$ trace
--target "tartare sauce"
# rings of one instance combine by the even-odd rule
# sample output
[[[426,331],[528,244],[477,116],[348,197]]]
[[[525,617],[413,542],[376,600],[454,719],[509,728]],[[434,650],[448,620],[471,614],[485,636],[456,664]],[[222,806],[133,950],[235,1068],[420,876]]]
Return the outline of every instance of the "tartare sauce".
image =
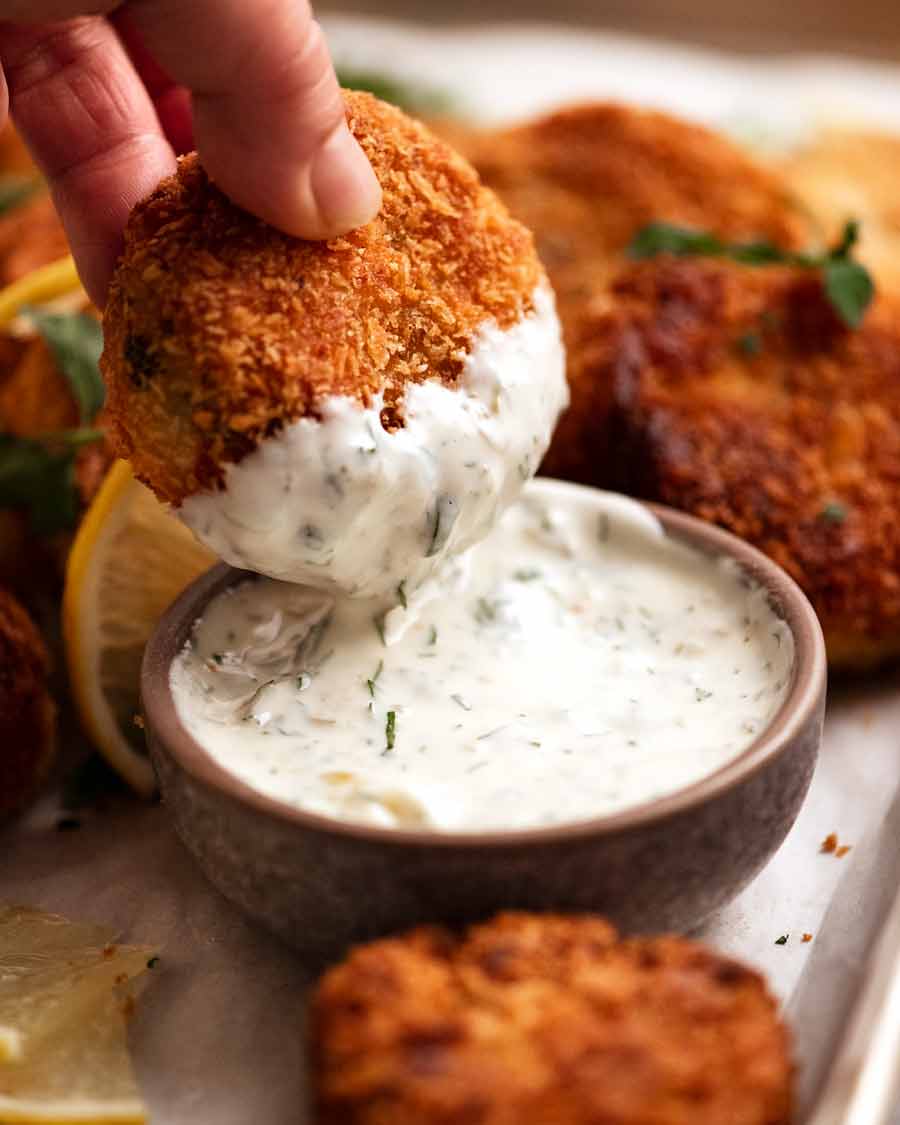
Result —
[[[792,634],[769,605],[766,593],[726,561],[713,559],[667,537],[648,510],[624,498],[550,481],[535,481],[503,516],[492,534],[448,567],[441,584],[425,584],[412,599],[402,581],[386,598],[347,598],[266,578],[249,578],[213,601],[170,672],[176,709],[187,730],[229,771],[256,789],[302,809],[349,821],[457,832],[538,827],[618,811],[675,790],[710,774],[744,750],[771,720],[787,693],[793,666]]]
[[[381,397],[366,406],[348,397],[331,396],[322,403],[319,418],[303,418],[271,435],[239,463],[227,466],[223,488],[190,496],[177,513],[205,544],[230,564],[280,579],[365,597],[387,594],[403,579],[412,592],[447,560],[482,539],[537,469],[568,397],[563,348],[552,290],[543,282],[535,292],[531,310],[507,330],[487,321],[476,333],[456,386],[449,387],[434,379],[408,386],[404,398],[404,427],[389,433],[381,426]]]

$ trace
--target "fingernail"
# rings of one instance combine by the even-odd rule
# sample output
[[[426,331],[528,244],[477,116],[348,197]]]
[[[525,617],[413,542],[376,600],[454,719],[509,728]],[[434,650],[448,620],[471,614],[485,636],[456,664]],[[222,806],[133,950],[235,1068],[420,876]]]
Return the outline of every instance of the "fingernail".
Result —
[[[314,156],[310,173],[310,186],[324,228],[337,235],[366,224],[374,218],[381,207],[382,195],[379,183],[365,154],[346,126],[342,126],[327,139]]]

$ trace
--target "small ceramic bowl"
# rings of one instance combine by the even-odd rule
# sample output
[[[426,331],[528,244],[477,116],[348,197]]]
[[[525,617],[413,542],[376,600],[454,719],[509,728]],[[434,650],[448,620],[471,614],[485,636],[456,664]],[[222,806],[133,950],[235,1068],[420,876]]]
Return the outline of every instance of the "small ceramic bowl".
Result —
[[[208,603],[228,586],[246,580],[247,573],[219,565],[193,583],[166,612],[146,648],[142,676],[142,701],[150,750],[164,797],[182,838],[212,882],[232,901],[316,961],[335,956],[349,943],[420,922],[460,923],[505,908],[603,912],[627,931],[691,930],[740,891],[773,855],[796,818],[811,779],[821,737],[826,685],[826,658],[819,622],[802,592],[780,568],[749,545],[712,526],[673,510],[653,507],[668,533],[709,554],[730,557],[769,591],[772,606],[791,628],[795,646],[794,672],[787,698],[769,726],[744,753],[695,784],[616,814],[541,829],[459,834],[390,829],[344,822],[303,811],[258,792],[225,770],[180,724],[169,686],[169,669]]]

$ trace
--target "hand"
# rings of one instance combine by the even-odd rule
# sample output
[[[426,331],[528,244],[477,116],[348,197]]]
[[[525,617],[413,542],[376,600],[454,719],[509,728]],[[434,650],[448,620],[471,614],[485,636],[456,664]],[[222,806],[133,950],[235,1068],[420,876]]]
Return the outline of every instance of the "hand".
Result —
[[[9,111],[49,182],[88,294],[102,306],[130,208],[175,168],[175,154],[191,147],[193,135],[209,175],[239,204],[291,234],[311,239],[330,238],[371,220],[380,208],[381,190],[365,156],[346,126],[339,88],[321,30],[305,0],[9,0],[0,0],[0,123]]]

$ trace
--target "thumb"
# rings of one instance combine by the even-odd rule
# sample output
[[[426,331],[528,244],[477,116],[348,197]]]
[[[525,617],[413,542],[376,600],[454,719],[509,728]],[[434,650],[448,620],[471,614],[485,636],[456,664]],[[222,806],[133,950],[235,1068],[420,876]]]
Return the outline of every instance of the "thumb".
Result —
[[[312,17],[307,0],[191,0],[132,0],[125,8],[153,54],[173,78],[192,92],[195,141],[206,169],[222,190],[242,206],[289,233],[311,239],[331,238],[372,220],[381,205],[381,190],[367,159],[346,125],[342,97],[321,28]]]

